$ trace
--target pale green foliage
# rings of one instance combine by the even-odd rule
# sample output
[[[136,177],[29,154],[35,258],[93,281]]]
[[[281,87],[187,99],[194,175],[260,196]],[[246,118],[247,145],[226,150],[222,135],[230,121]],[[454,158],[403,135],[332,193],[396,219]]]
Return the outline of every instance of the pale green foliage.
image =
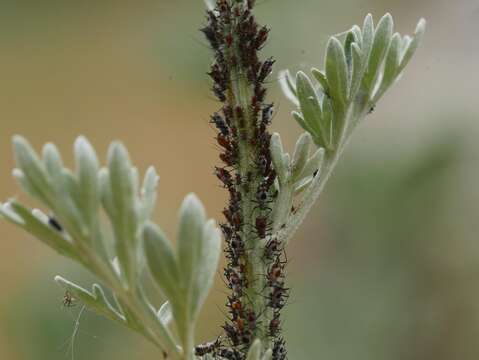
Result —
[[[271,153],[279,181],[278,187],[279,195],[275,208],[275,222],[276,236],[286,243],[293,235],[320,194],[356,126],[372,110],[388,88],[397,81],[416,50],[425,30],[425,20],[420,19],[413,37],[405,36],[393,32],[393,20],[390,14],[385,14],[375,28],[370,14],[366,16],[362,29],[356,25],[346,32],[343,41],[333,36],[328,42],[323,72],[314,68],[310,71],[316,81],[311,80],[304,72],[299,71],[294,79],[288,70],[282,71],[279,78],[284,94],[299,108],[291,114],[301,127],[306,131],[297,142],[292,162],[289,155],[283,151],[279,135],[274,133],[271,143]],[[294,201],[299,192],[304,192],[293,214],[288,214]],[[307,162],[311,139],[318,149]],[[317,176],[311,176],[313,168],[317,171]]]
[[[110,301],[99,284],[93,284],[91,292],[57,275],[55,280],[86,306],[104,316],[142,334],[174,358],[193,360],[194,328],[200,310],[212,285],[221,250],[220,234],[213,220],[208,220],[202,205],[194,195],[188,195],[181,206],[176,247],[175,249],[160,228],[151,221],[156,201],[156,188],[159,179],[154,168],[148,168],[141,186],[137,169],[132,166],[126,148],[118,142],[109,147],[107,166],[102,168],[93,148],[83,136],[75,142],[76,171],[64,167],[59,152],[53,144],[45,144],[41,158],[24,138],[16,136],[13,141],[17,168],[12,173],[25,192],[37,200],[47,210],[28,209],[13,199],[0,205],[0,216],[25,230],[61,254],[81,264],[95,274],[114,296]],[[276,186],[279,195],[272,204],[273,228],[271,236],[286,245],[317,199],[357,124],[368,114],[389,87],[398,79],[417,48],[425,28],[425,20],[420,21],[413,37],[402,37],[393,31],[393,19],[387,13],[374,28],[371,15],[366,16],[363,27],[353,26],[341,41],[333,36],[328,42],[324,70],[311,69],[314,80],[301,71],[293,78],[288,71],[282,71],[280,78],[284,94],[299,108],[291,114],[305,131],[298,140],[292,157],[285,152],[278,134],[272,135],[270,151],[277,175]],[[159,309],[152,305],[144,291],[144,271],[148,268],[155,286],[167,300]],[[256,339],[248,351],[247,360],[272,360],[272,349],[262,349],[270,346]],[[202,359],[214,359],[213,355],[207,354]],[[209,6],[213,8],[213,1],[206,0]]]
[[[114,300],[112,304],[99,284],[93,284],[91,292],[59,276],[54,279],[86,306],[102,315],[142,334],[166,351],[181,354],[180,344],[191,359],[193,344],[193,332],[198,313],[212,285],[220,254],[220,233],[213,220],[207,220],[203,206],[195,195],[188,195],[181,206],[178,234],[178,248],[176,252],[161,230],[150,221],[155,206],[158,177],[154,168],[148,168],[140,189],[138,172],[131,164],[127,150],[119,143],[112,143],[108,153],[108,166],[101,169],[94,149],[85,138],[81,137],[75,142],[74,151],[76,162],[76,172],[63,167],[60,155],[53,143],[45,145],[41,159],[24,138],[16,136],[13,141],[15,156],[18,168],[13,171],[15,177],[26,192],[41,203],[52,214],[48,215],[37,209],[29,210],[13,199],[0,206],[0,214],[9,221],[19,226],[61,254],[79,262],[97,276],[111,290]],[[146,264],[150,270],[154,282],[167,300],[159,309],[155,308],[146,297],[143,287]],[[176,342],[170,323],[174,323],[180,341]],[[107,215],[108,223],[100,221],[103,212]],[[53,225],[52,220],[61,225],[61,229]]]

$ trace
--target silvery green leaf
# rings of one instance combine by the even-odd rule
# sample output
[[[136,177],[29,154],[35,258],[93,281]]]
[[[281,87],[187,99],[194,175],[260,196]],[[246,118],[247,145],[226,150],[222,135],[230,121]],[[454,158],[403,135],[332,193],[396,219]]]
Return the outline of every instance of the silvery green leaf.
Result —
[[[380,67],[383,61],[391,39],[393,26],[393,21],[390,14],[385,14],[380,20],[375,31],[371,50],[368,63],[368,69],[365,75],[364,81],[370,93],[372,91],[379,72]]]
[[[112,219],[115,236],[115,246],[118,258],[121,264],[127,279],[131,280],[133,276],[133,270],[136,257],[135,247],[137,226],[137,216],[135,206],[134,180],[131,165],[127,151],[123,145],[119,143],[114,143],[109,147],[108,158],[108,162],[110,186],[113,206],[113,215]]]
[[[98,184],[98,177],[99,163],[95,151],[87,139],[83,137],[80,137],[75,141],[74,150],[77,167],[77,173],[79,194],[80,208],[86,223],[90,231],[90,233],[95,231],[96,224],[98,223],[98,209],[100,202],[100,198]]]
[[[307,124],[308,128],[315,130],[311,134],[316,144],[323,147],[328,147],[329,143],[328,132],[324,127],[322,120],[322,112],[316,92],[309,78],[302,72],[298,72],[297,77],[297,86],[298,96],[302,117]]]
[[[248,354],[246,360],[260,360],[262,347],[261,342],[259,339],[256,339],[251,346],[248,352]]]
[[[167,300],[166,302],[162,304],[157,313],[157,317],[160,322],[166,327],[170,324],[173,318],[173,316],[172,309],[170,304]]]
[[[399,61],[401,41],[401,37],[399,33],[395,33],[392,37],[388,51],[386,56],[383,74],[380,86],[378,90],[374,96],[374,101],[375,103],[393,83],[396,79],[398,75]]]
[[[329,93],[330,92],[329,87],[328,81],[325,74],[321,71],[315,68],[312,68],[311,71],[313,75],[320,85],[322,89],[324,94],[326,94],[326,96],[330,96]]]
[[[352,66],[351,85],[350,98],[353,102],[355,99],[365,71],[365,66],[363,62],[363,54],[361,50],[358,45],[354,43],[352,46]]]
[[[198,270],[198,265],[202,251],[202,245],[203,227],[206,220],[206,214],[203,206],[197,197],[192,194],[190,194],[185,197],[180,209],[180,215],[178,231],[177,247],[178,257],[178,263],[182,281],[189,296],[193,295],[191,292],[194,285],[194,280],[195,274]],[[193,299],[188,299],[189,303]]]
[[[201,307],[204,303],[209,292],[213,284],[214,278],[216,273],[221,252],[221,235],[216,225],[214,220],[209,220],[203,227],[200,252],[198,258],[199,260],[194,273],[194,284],[191,300],[192,304],[191,313],[193,318],[195,319]]]
[[[370,52],[372,48],[373,41],[374,35],[374,28],[373,19],[371,14],[368,14],[365,18],[363,26],[362,34],[362,38],[363,40],[361,49],[365,58],[365,63],[367,63],[369,58]]]
[[[12,171],[12,176],[17,182],[25,193],[35,198],[37,197],[34,195],[36,191],[32,186],[32,185],[28,180],[22,170],[18,168],[14,168]]]
[[[311,134],[312,134],[313,138],[319,138],[320,136],[319,132],[318,132],[308,124],[300,113],[296,111],[293,111],[292,114],[293,117],[301,127],[304,130]]]
[[[310,127],[314,129],[319,132],[320,128],[318,125],[319,121],[321,118],[321,109],[319,104],[319,100],[313,85],[310,80],[306,74],[301,71],[297,73],[296,81],[298,97],[300,103],[300,107],[303,117]]]
[[[273,353],[272,349],[268,349],[265,353],[262,358],[262,360],[272,360],[272,357]]]
[[[311,183],[313,179],[313,178],[311,175],[310,177],[304,178],[294,184],[294,188],[293,193],[295,196],[300,194],[302,193],[308,188]]]
[[[124,316],[109,303],[103,291],[99,285],[94,284],[91,292],[59,276],[55,276],[55,281],[61,286],[71,293],[73,297],[81,302],[90,309],[112,320],[120,322],[124,324],[126,320]]]
[[[315,152],[308,160],[302,172],[298,178],[299,179],[301,179],[306,178],[311,176],[316,172],[320,172],[323,164],[325,151],[323,148],[318,148]]]
[[[288,167],[285,166],[283,162],[283,153],[284,153],[282,144],[280,136],[278,133],[274,133],[271,138],[270,145],[270,150],[273,164],[279,179],[280,184],[284,184],[288,179],[289,175]]]
[[[213,0],[204,0],[206,6],[209,11],[213,11],[215,8],[215,1]]]
[[[293,155],[293,159],[291,165],[291,175],[294,182],[302,172],[307,162],[309,154],[312,141],[311,135],[308,133],[303,133],[298,139],[296,143],[295,148]]]
[[[115,209],[113,199],[113,197],[110,186],[110,181],[109,170],[106,168],[101,168],[98,174],[99,181],[99,185],[101,196],[102,203],[107,213],[110,218],[114,218],[115,214]]]
[[[150,272],[156,284],[164,295],[168,298],[173,307],[177,303],[181,303],[178,290],[181,279],[176,256],[170,243],[162,231],[151,222],[147,222],[144,227],[143,234],[144,252]]]
[[[42,152],[43,156],[43,161],[45,165],[48,175],[55,183],[59,183],[62,178],[62,174],[63,164],[61,156],[56,146],[52,143],[48,143],[44,145]]]
[[[299,102],[297,98],[296,86],[294,80],[289,71],[290,70],[283,70],[279,72],[278,78],[280,86],[284,94],[291,102],[297,106],[299,106]]]
[[[32,212],[14,200],[12,200],[8,203],[0,206],[0,212],[5,218],[11,222],[22,227],[26,231],[40,240],[60,254],[69,257],[74,260],[79,260],[74,248],[73,244],[66,239],[63,234],[55,229],[47,223],[43,221],[38,217],[32,214]]]
[[[352,64],[352,50],[351,48],[352,44],[356,42],[355,36],[354,32],[351,30],[347,33],[345,41],[344,48],[344,49],[346,60],[348,71],[351,72]]]
[[[398,71],[398,74],[402,72],[411,59],[415,52],[424,35],[426,23],[425,19],[422,18],[418,23],[413,37],[411,42],[409,42],[403,51],[403,53]]]
[[[342,113],[345,111],[344,107],[349,94],[348,83],[348,75],[346,59],[342,45],[340,41],[334,37],[331,37],[328,42],[327,46],[325,66],[330,91],[330,95],[333,100],[335,111]]]
[[[141,194],[141,218],[143,222],[151,218],[156,204],[157,196],[157,189],[159,178],[154,167],[149,167],[146,171],[142,187]]]
[[[31,146],[23,137],[17,135],[13,137],[13,144],[15,157],[18,167],[24,175],[25,182],[28,184],[25,188],[26,191],[31,191],[30,195],[36,198],[48,207],[53,208],[53,197],[50,191],[50,186],[44,166]]]
[[[360,48],[362,45],[362,33],[360,28],[358,25],[354,25],[351,29],[355,36],[355,42]]]

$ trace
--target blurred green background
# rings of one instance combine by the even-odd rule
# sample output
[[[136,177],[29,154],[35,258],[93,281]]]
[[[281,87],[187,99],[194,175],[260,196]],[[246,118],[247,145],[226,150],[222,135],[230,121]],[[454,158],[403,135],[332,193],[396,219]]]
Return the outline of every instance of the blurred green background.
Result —
[[[287,67],[294,71],[322,65],[323,49],[329,35],[340,32],[361,21],[369,11],[377,18],[387,11],[393,13],[398,31],[410,34],[420,16],[429,20],[425,41],[403,77],[358,130],[323,196],[288,249],[291,297],[284,327],[292,360],[322,359],[333,360],[470,360],[479,358],[479,195],[476,189],[478,176],[478,108],[479,3],[475,0],[335,0],[259,0],[258,17],[273,28],[265,53],[278,59],[276,70]],[[12,158],[9,139],[17,132],[29,138],[38,149],[47,140],[56,142],[71,165],[71,143],[80,133],[88,136],[103,158],[110,140],[119,139],[127,144],[135,163],[142,169],[153,163],[161,174],[160,195],[156,218],[173,238],[177,209],[185,193],[193,191],[200,195],[211,215],[219,219],[225,196],[211,170],[218,161],[208,116],[217,106],[209,92],[206,73],[211,54],[197,30],[204,21],[202,0],[148,0],[126,1],[100,0],[0,0],[0,200],[13,196],[26,200],[11,178]],[[78,307],[67,311],[61,307],[63,292],[51,280],[58,273],[87,286],[94,280],[88,273],[62,259],[30,237],[0,221],[0,360],[72,359],[71,342]],[[139,337],[89,312],[81,318],[73,359],[159,359],[155,349]],[[203,313],[198,332],[202,341],[218,335],[224,309],[223,283],[218,279]],[[273,125],[290,149],[300,131],[288,114],[292,108],[282,96],[273,75],[270,96],[279,109]]]

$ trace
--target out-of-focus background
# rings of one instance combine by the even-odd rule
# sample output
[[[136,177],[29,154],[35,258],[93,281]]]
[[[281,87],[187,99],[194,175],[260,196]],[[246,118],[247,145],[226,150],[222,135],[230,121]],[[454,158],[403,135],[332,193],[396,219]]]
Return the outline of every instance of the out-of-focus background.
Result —
[[[479,115],[478,106],[479,2],[475,0],[294,0],[259,0],[258,17],[273,28],[263,55],[277,58],[276,70],[288,68],[294,71],[322,65],[323,50],[329,34],[338,33],[361,21],[368,11],[378,17],[391,11],[400,33],[411,33],[420,17],[428,19],[427,36],[401,81],[393,87],[356,133],[327,189],[289,248],[289,282],[292,292],[284,328],[292,360],[326,359],[331,360],[476,360],[479,356],[479,230],[478,155]],[[156,219],[173,239],[177,209],[184,195],[192,190],[201,196],[210,214],[218,219],[226,196],[211,172],[214,165],[219,163],[208,116],[218,106],[209,93],[206,73],[211,55],[197,30],[204,21],[202,0],[73,1],[69,0],[0,0],[0,200],[13,196],[26,200],[9,175],[13,165],[10,138],[17,133],[28,137],[38,149],[47,140],[56,142],[71,165],[71,143],[82,133],[96,146],[103,160],[109,141],[120,138],[127,145],[136,164],[143,170],[152,163],[161,175],[160,195]],[[74,321],[80,308],[62,309],[63,292],[53,282],[53,276],[59,273],[88,287],[93,280],[88,273],[62,259],[33,238],[0,221],[0,360],[72,359]],[[158,359],[155,349],[139,337],[89,312],[82,316],[73,351],[73,359]],[[218,279],[203,313],[198,332],[202,341],[218,336],[224,309],[223,283]],[[280,132],[290,150],[300,130],[289,115],[292,108],[280,92],[274,73],[269,97],[278,104],[273,129]]]

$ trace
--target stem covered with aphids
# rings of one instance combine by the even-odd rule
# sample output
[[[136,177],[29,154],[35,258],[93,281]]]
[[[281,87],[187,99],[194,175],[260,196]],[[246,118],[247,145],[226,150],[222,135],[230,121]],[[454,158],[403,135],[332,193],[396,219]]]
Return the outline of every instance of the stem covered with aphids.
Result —
[[[222,151],[220,158],[223,164],[215,169],[215,173],[229,193],[229,203],[223,212],[226,222],[221,225],[226,243],[225,251],[227,259],[224,276],[230,292],[227,302],[229,316],[224,326],[225,340],[217,354],[227,359],[244,359],[253,340],[258,338],[262,340],[264,348],[274,347],[274,360],[285,359],[284,342],[280,335],[280,312],[287,298],[287,290],[284,286],[284,267],[283,248],[271,237],[272,223],[272,205],[277,194],[274,186],[276,177],[270,154],[270,135],[267,129],[273,115],[273,104],[265,102],[266,93],[265,80],[272,71],[274,62],[273,58],[260,59],[259,53],[267,41],[269,28],[258,25],[252,11],[256,2],[239,0],[217,0],[213,8],[207,11],[207,24],[202,30],[214,52],[214,60],[209,74],[213,81],[212,91],[223,106],[211,116],[211,121],[218,130],[216,140]]]

